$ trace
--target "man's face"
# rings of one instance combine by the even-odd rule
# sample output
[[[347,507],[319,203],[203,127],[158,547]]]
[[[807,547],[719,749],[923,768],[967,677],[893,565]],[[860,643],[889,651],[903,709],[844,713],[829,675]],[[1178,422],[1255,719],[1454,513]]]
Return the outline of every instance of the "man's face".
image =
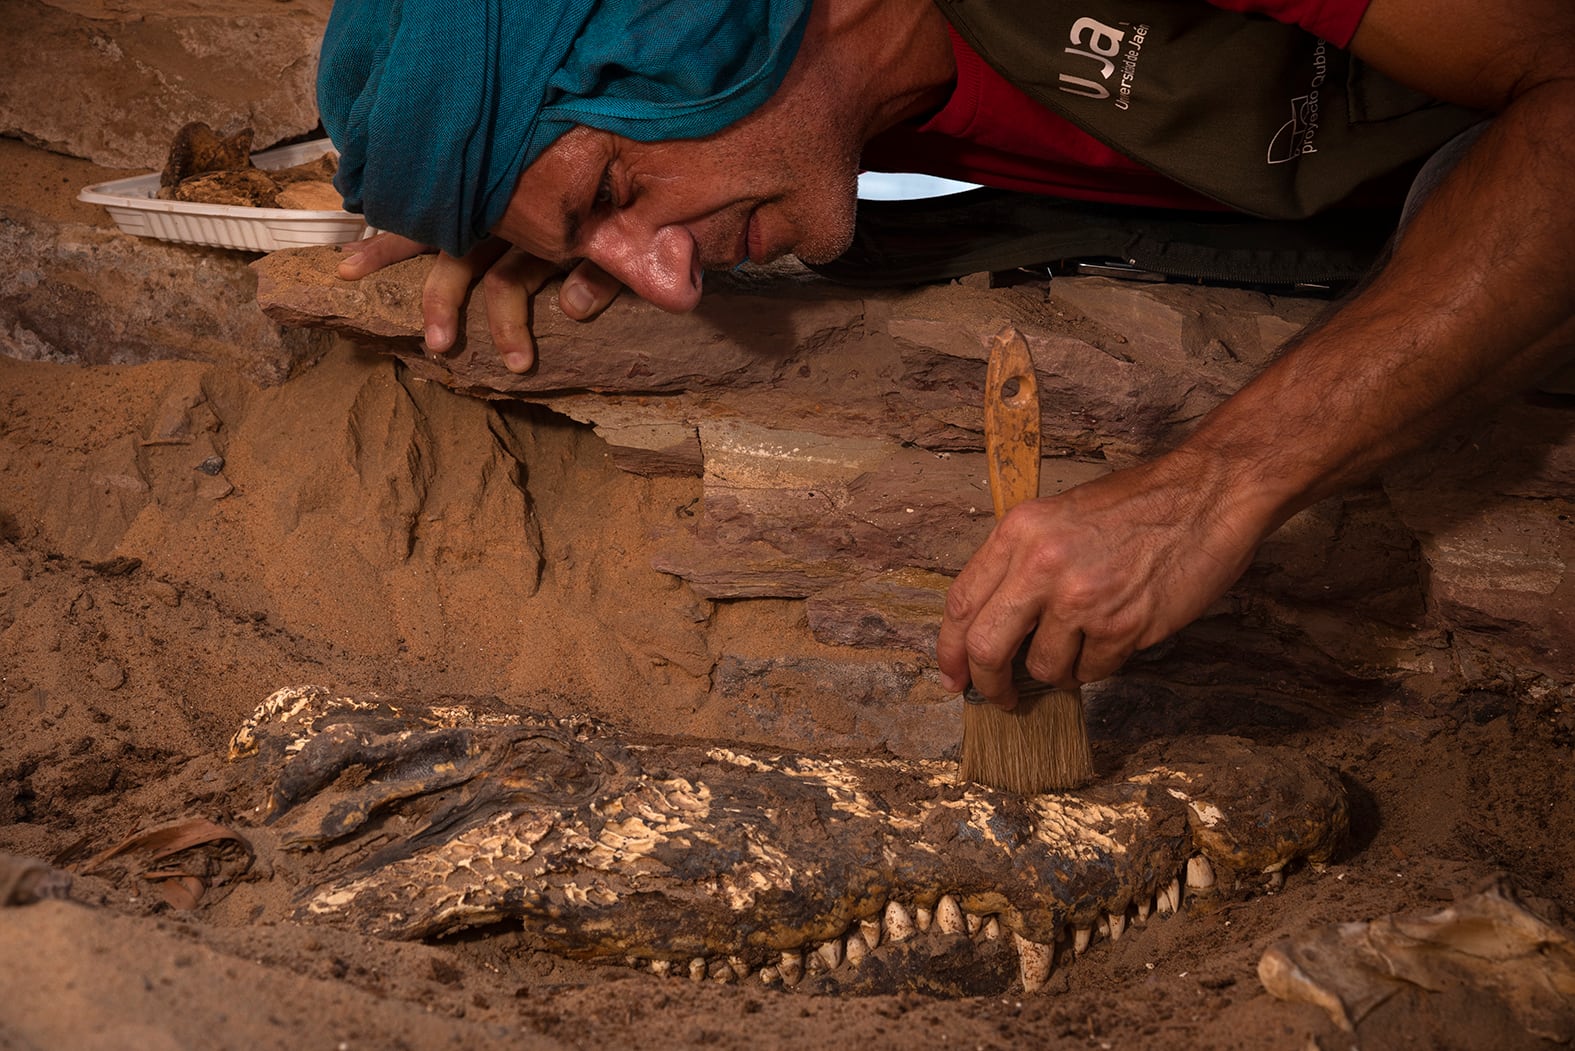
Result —
[[[809,263],[829,261],[846,250],[852,238],[860,141],[836,122],[833,108],[808,95],[781,92],[756,113],[706,139],[644,144],[591,128],[576,127],[553,144],[521,175],[504,217],[493,232],[528,253],[560,263],[589,258],[647,301],[671,311],[689,311],[699,302],[703,269],[730,269],[745,261],[761,263],[791,252]]]

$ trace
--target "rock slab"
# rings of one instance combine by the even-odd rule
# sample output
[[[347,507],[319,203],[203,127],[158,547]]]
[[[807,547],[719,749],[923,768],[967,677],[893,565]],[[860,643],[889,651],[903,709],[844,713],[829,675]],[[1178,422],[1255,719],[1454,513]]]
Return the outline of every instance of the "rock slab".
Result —
[[[982,450],[982,384],[988,340],[1009,320],[1024,332],[1042,389],[1045,493],[1087,481],[1168,445],[1243,383],[1326,304],[1238,290],[1057,278],[1053,285],[988,288],[977,283],[885,292],[851,291],[796,274],[722,279],[693,316],[672,316],[625,297],[593,324],[564,319],[549,292],[535,306],[542,362],[524,377],[503,371],[488,336],[484,305],[471,304],[463,346],[441,359],[420,352],[420,260],[351,283],[332,277],[333,254],[304,249],[259,260],[259,302],[276,321],[338,330],[396,356],[416,373],[470,394],[534,400],[594,426],[629,470],[693,471],[702,477],[704,504],[685,527],[673,529],[655,564],[709,598],[804,598],[817,637],[835,644],[929,649],[944,581],[957,572],[991,527]],[[1265,544],[1249,573],[1214,613],[1280,623],[1325,661],[1379,677],[1430,668],[1441,636],[1503,644],[1530,668],[1575,669],[1570,481],[1575,413],[1557,401],[1497,419],[1491,442],[1464,457],[1432,453],[1394,472],[1386,489],[1362,491],[1304,511]]]
[[[315,96],[317,55],[331,0],[284,0],[256,3],[245,0],[114,0],[9,0],[0,7],[0,35],[8,41],[9,57],[0,76],[0,132],[111,168],[161,170],[176,130],[198,119],[224,131],[253,126],[258,149],[312,131],[318,124]]]

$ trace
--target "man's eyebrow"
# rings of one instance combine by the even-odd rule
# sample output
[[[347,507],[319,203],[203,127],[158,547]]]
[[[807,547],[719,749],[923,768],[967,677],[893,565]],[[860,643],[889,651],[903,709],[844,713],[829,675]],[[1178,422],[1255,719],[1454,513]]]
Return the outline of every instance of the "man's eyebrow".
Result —
[[[577,256],[585,215],[596,208],[601,200],[601,190],[610,177],[612,158],[608,156],[603,158],[596,170],[595,181],[592,185],[589,209],[579,190],[570,190],[561,197],[559,203],[561,214],[562,255],[566,258]]]
[[[566,257],[573,254],[579,242],[582,223],[581,212],[577,203],[566,197],[560,201],[562,219],[561,230],[561,254]]]
[[[555,204],[557,209],[559,241],[552,248],[552,254],[559,263],[578,257],[585,218],[595,206],[599,189],[607,175],[612,161],[610,157],[603,156],[597,164],[589,202],[585,198],[583,183],[576,185],[571,178],[569,184],[561,188]]]

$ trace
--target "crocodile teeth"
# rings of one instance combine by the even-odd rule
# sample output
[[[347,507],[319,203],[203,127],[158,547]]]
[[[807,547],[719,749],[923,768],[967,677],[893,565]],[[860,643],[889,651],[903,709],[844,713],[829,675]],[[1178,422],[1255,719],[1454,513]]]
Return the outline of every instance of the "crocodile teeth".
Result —
[[[718,958],[709,962],[706,973],[708,978],[721,983],[730,983],[735,980],[735,974],[727,959]]]
[[[918,931],[927,932],[931,927],[933,920],[933,915],[932,910],[922,907],[917,907],[915,911],[915,920]]]
[[[1096,921],[1094,927],[1095,932],[1099,937],[1108,939],[1110,935],[1109,916],[1106,914],[1099,917]]]
[[[970,937],[974,937],[978,935],[983,926],[983,916],[969,912],[965,912],[964,916],[967,932]]]
[[[781,979],[779,968],[773,965],[762,967],[759,973],[759,978],[762,984],[767,985],[773,984]]]
[[[1153,900],[1151,896],[1140,901],[1137,906],[1136,918],[1138,923],[1145,923],[1149,917],[1153,907]]]
[[[741,957],[735,956],[728,956],[727,962],[733,973],[738,979],[742,980],[748,978],[751,972],[748,965]]]
[[[843,956],[843,941],[839,938],[835,938],[822,944],[815,949],[815,954],[825,966],[828,971],[833,970],[842,963]]]
[[[1118,940],[1126,930],[1127,920],[1125,913],[1109,913],[1106,918],[1110,939],[1114,941]]]
[[[999,921],[996,916],[990,916],[985,921],[983,927],[983,933],[986,940],[997,940],[1001,934],[1001,929]]]
[[[1036,992],[1046,984],[1053,966],[1053,946],[1036,943],[1014,932],[1014,941],[1018,952],[1019,964],[1019,974],[1025,994]]]
[[[1179,879],[1172,878],[1168,885],[1160,889],[1157,895],[1156,903],[1158,912],[1163,915],[1168,915],[1178,910],[1181,902],[1181,889]]]
[[[880,916],[869,919],[861,920],[859,926],[864,942],[870,950],[877,949],[881,943],[882,937],[882,924]]]
[[[785,985],[794,986],[800,981],[804,973],[804,959],[801,950],[787,950],[782,952],[778,968],[779,974]]]
[[[1270,891],[1277,891],[1283,888],[1285,880],[1285,872],[1281,869],[1277,869],[1267,873],[1266,887]]]
[[[691,959],[688,968],[689,977],[693,981],[700,981],[704,979],[707,973],[707,965],[706,960],[702,957],[698,957]]]
[[[959,905],[951,895],[943,895],[937,904],[935,912],[935,923],[943,934],[961,934],[966,932],[966,923]]]
[[[665,977],[671,973],[672,964],[670,960],[662,959],[650,960],[650,969],[653,974]]]
[[[915,935],[915,926],[913,918],[902,904],[896,901],[888,902],[885,912],[885,931],[892,942],[903,942]]]
[[[853,932],[848,935],[845,945],[844,953],[846,961],[853,966],[858,966],[867,955],[869,951],[868,945],[861,933]]]
[[[1086,951],[1091,943],[1093,935],[1093,928],[1088,926],[1074,928],[1074,953],[1080,955]]]
[[[1189,859],[1186,871],[1186,888],[1191,891],[1199,891],[1211,889],[1215,886],[1216,878],[1212,864],[1208,858],[1200,854]]]

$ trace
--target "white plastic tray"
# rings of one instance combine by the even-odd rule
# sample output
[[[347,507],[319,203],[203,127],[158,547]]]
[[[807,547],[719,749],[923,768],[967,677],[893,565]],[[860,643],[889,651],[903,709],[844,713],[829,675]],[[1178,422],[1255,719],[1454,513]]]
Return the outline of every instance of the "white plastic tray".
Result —
[[[336,244],[362,239],[373,233],[362,217],[348,212],[232,206],[156,199],[161,177],[156,173],[88,186],[77,195],[80,200],[104,206],[123,232],[171,241],[260,252],[309,245]],[[304,163],[333,150],[330,140],[320,139],[257,153],[251,158],[258,168],[277,169]]]

